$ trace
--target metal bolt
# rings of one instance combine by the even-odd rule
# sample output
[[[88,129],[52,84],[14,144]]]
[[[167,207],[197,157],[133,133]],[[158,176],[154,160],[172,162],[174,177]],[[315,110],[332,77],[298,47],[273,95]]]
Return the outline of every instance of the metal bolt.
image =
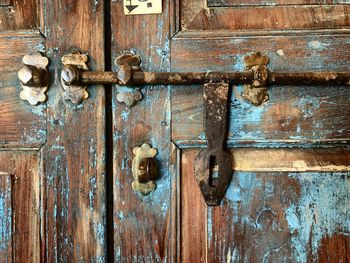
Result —
[[[23,85],[36,87],[38,86],[42,86],[43,79],[41,75],[42,75],[42,71],[34,66],[29,65],[25,65],[19,70],[18,75],[18,76]]]
[[[66,85],[68,85],[77,84],[79,81],[79,70],[76,66],[70,65],[65,65],[62,70],[61,75],[62,80],[64,81]]]

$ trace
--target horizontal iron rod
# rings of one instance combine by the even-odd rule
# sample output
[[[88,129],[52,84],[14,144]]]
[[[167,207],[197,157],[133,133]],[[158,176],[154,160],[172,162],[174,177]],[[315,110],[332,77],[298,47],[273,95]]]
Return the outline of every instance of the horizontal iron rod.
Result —
[[[132,77],[128,85],[141,85],[150,84],[166,85],[201,84],[211,82],[229,82],[233,84],[251,84],[254,80],[254,74],[252,71],[240,72],[193,72],[189,73],[185,72],[146,72],[136,71],[132,73]],[[350,72],[296,72],[292,73],[282,72],[269,72],[266,84],[271,85],[350,85]],[[119,84],[120,82],[117,72],[103,72],[81,71],[79,80],[81,84]]]

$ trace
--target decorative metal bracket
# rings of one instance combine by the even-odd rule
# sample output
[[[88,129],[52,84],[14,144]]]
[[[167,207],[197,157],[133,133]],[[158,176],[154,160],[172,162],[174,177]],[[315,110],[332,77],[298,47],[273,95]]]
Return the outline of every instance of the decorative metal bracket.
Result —
[[[259,52],[258,52],[246,57],[245,58],[246,69],[254,72],[254,78],[252,84],[245,84],[244,89],[242,93],[243,98],[251,103],[256,106],[260,106],[261,104],[269,100],[268,87],[267,89],[266,84],[268,77],[268,70],[267,66],[269,62],[269,58],[265,55],[263,55]]]
[[[79,52],[75,52],[62,57],[62,62],[64,66],[61,75],[61,84],[64,91],[63,96],[64,99],[69,100],[73,103],[78,104],[83,100],[87,100],[90,94],[86,91],[87,85],[85,84],[81,84],[77,82],[80,72],[89,70],[87,64],[88,60],[88,56]],[[68,80],[72,80],[70,84],[65,83]]]
[[[132,150],[135,156],[132,163],[132,171],[134,179],[132,183],[132,189],[139,192],[143,195],[147,195],[156,189],[156,185],[155,181],[156,177],[156,166],[154,158],[157,154],[157,150],[145,142],[141,147],[137,147]]]
[[[50,75],[47,69],[49,62],[48,58],[43,56],[39,53],[32,55],[25,55],[22,60],[24,65],[22,67],[18,72],[18,76],[20,80],[23,89],[20,94],[20,99],[28,101],[32,105],[36,105],[41,102],[44,102],[47,98],[45,93],[49,86]]]
[[[219,205],[230,183],[232,176],[232,161],[231,154],[224,148],[227,130],[227,106],[229,90],[229,83],[208,83],[204,85],[204,91],[203,95],[204,99],[204,124],[208,147],[200,152],[195,159],[195,176],[207,205],[212,206]],[[218,176],[214,176],[216,172]]]
[[[142,94],[139,88],[132,87],[122,86],[123,85],[127,85],[132,77],[132,72],[137,71],[142,71],[141,66],[141,58],[135,54],[131,51],[124,51],[116,58],[115,63],[118,69],[117,70],[118,77],[120,81],[122,85],[121,85],[117,84],[117,88],[118,92],[117,99],[120,102],[125,104],[130,107],[134,106],[138,101],[142,100]]]

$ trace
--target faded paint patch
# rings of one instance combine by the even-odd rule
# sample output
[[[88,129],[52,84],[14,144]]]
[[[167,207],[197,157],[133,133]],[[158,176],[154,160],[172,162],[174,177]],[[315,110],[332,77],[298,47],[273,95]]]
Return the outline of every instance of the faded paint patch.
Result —
[[[324,49],[329,46],[328,45],[327,43],[321,43],[320,41],[316,40],[312,41],[311,40],[308,44],[308,47],[311,49]]]
[[[11,177],[6,174],[2,174],[0,171],[0,255],[3,256],[7,254],[7,253],[11,253],[12,229],[12,213],[11,200],[12,196],[11,191]],[[4,260],[4,258],[1,259]]]
[[[278,49],[276,53],[280,56],[284,56],[284,50],[283,49],[279,49],[279,51]]]
[[[291,173],[290,177],[297,179],[301,187],[301,197],[298,203],[294,203],[285,210],[285,214],[291,234],[293,234],[291,240],[294,251],[294,256],[298,262],[308,262],[310,252],[313,257],[317,256],[321,240],[326,236],[331,236],[339,232],[350,233],[350,173]]]

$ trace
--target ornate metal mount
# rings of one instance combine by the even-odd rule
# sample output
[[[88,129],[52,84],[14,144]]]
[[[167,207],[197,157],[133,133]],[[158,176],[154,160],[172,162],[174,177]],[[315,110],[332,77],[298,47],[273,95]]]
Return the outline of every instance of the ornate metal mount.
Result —
[[[62,57],[62,62],[64,66],[61,73],[61,84],[64,91],[63,95],[64,99],[69,100],[73,103],[77,104],[81,102],[82,100],[86,100],[89,96],[89,94],[86,90],[87,86],[86,84],[80,84],[78,80],[79,80],[79,76],[80,72],[89,70],[87,64],[88,60],[88,56],[79,52],[75,52]]]
[[[139,192],[143,195],[147,195],[156,189],[156,185],[155,181],[156,177],[156,164],[154,158],[157,154],[157,150],[145,142],[141,147],[137,147],[132,150],[135,156],[132,163],[132,171],[134,179],[132,183],[132,189]]]
[[[228,187],[232,177],[232,163],[231,154],[224,148],[226,136],[227,118],[227,106],[229,90],[229,83],[208,83],[204,85],[204,91],[203,95],[204,99],[204,124],[208,147],[200,152],[195,159],[195,176],[206,202],[210,206],[214,206],[219,205]]]
[[[28,101],[32,105],[36,105],[41,102],[44,102],[47,98],[45,93],[49,86],[50,75],[47,69],[49,62],[48,58],[45,57],[38,53],[37,54],[24,56],[22,60],[24,65],[22,67],[18,72],[18,76],[20,80],[23,89],[20,94],[20,99]]]
[[[251,70],[254,74],[254,79],[252,83],[244,85],[244,89],[242,93],[242,97],[246,100],[253,104],[253,105],[258,106],[267,101],[268,101],[269,97],[268,92],[268,88],[266,87],[266,83],[268,79],[268,70],[267,66],[269,62],[269,58],[265,55],[263,55],[259,52],[258,52],[246,57],[245,58],[246,70]]]
[[[131,51],[124,51],[116,58],[115,63],[117,67],[117,71],[118,77],[121,83],[121,85],[117,84],[118,93],[117,98],[118,101],[125,104],[130,107],[134,106],[137,102],[141,100],[143,96],[139,88],[123,86],[122,85],[127,85],[130,81],[132,77],[133,72],[138,71],[142,71],[141,66],[141,58],[135,54]]]

